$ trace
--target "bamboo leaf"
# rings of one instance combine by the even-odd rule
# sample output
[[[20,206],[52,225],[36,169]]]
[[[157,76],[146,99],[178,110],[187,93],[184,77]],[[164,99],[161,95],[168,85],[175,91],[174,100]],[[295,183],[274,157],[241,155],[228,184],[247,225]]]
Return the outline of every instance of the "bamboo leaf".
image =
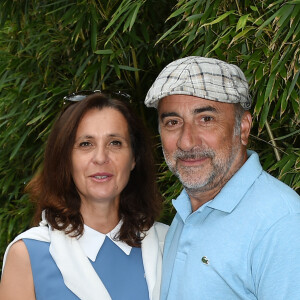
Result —
[[[168,17],[166,21],[167,21],[178,16],[179,15],[185,13],[186,9],[186,7],[184,6],[180,8],[175,11]]]
[[[132,71],[136,72],[134,71],[140,71],[140,69],[128,66],[123,65],[119,65],[119,68],[123,70]]]
[[[243,37],[250,31],[256,28],[254,27],[248,27],[248,28],[242,31],[233,37],[233,38],[228,47],[229,47],[235,42],[242,37]]]
[[[201,27],[208,26],[215,24],[216,24],[222,21],[230,15],[235,13],[234,12],[236,11],[232,10],[230,11],[229,11],[223,14],[216,19],[211,22],[207,23],[202,25]]]
[[[129,29],[130,32],[134,24],[137,17],[137,15],[142,4],[143,3],[138,3],[136,6],[136,7],[133,14],[131,18]]]
[[[84,70],[89,62],[90,62],[92,55],[90,55],[78,69],[75,75],[75,77],[79,76]]]
[[[251,14],[248,14],[240,17],[236,27],[236,31],[239,31],[241,29],[243,30],[247,22],[250,15]]]
[[[261,130],[264,126],[267,120],[268,115],[270,107],[269,103],[267,102],[266,102],[263,107],[263,108],[259,122],[259,126]]]
[[[120,72],[120,68],[116,60],[114,58],[113,62],[113,66],[116,73],[119,78],[120,78],[121,74]]]
[[[27,130],[20,139],[19,142],[18,142],[10,156],[9,160],[12,160],[15,156],[19,150],[23,143],[26,138],[27,136],[28,138],[28,133],[30,132],[30,128],[28,129]]]
[[[287,99],[286,101],[288,101],[288,99],[289,99],[292,92],[293,91],[296,84],[297,83],[300,72],[300,70],[298,70],[298,71],[295,75],[293,79],[288,92]]]
[[[295,130],[295,131],[281,137],[278,137],[274,139],[278,141],[294,136],[300,134],[300,128],[299,130]]]
[[[91,47],[94,52],[96,51],[97,45],[97,32],[98,34],[97,25],[97,21],[93,18],[91,18]]]
[[[159,38],[155,44],[156,45],[167,36],[180,24],[181,24],[182,21],[181,20],[179,21],[168,30]]]
[[[114,53],[115,52],[111,49],[104,49],[102,50],[97,50],[93,52],[96,54],[105,55],[109,55]]]
[[[264,98],[264,102],[269,98],[273,88],[275,80],[276,74],[272,73],[269,78],[266,89]]]

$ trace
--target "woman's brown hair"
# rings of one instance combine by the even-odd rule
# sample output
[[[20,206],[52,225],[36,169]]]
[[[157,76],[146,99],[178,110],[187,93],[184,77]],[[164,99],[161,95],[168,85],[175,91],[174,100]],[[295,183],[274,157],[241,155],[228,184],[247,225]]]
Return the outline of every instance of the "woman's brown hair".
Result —
[[[143,232],[149,229],[159,215],[161,207],[161,198],[158,192],[155,177],[155,166],[150,139],[146,129],[142,122],[132,110],[128,104],[112,95],[96,93],[81,101],[71,105],[61,113],[53,126],[47,142],[44,157],[44,162],[41,170],[27,185],[26,190],[37,207],[35,217],[36,222],[40,219],[41,213],[45,210],[45,216],[48,222],[54,229],[61,230],[76,237],[83,233],[83,220],[80,210],[81,201],[71,174],[72,165],[71,160],[71,155],[75,140],[76,133],[79,123],[86,112],[92,109],[101,109],[107,107],[115,109],[123,114],[128,124],[130,138],[136,164],[130,176],[128,184],[121,193],[120,200],[119,214],[123,223],[117,238],[125,242],[129,245],[139,247],[143,236]]]

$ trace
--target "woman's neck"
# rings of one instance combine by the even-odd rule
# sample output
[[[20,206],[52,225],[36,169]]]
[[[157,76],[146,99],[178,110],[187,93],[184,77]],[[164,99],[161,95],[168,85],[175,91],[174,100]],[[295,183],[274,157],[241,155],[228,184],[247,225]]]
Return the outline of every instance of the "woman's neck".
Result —
[[[120,220],[119,213],[119,205],[114,204],[100,203],[90,203],[82,202],[80,210],[85,224],[93,229],[105,234],[109,232],[116,227]]]

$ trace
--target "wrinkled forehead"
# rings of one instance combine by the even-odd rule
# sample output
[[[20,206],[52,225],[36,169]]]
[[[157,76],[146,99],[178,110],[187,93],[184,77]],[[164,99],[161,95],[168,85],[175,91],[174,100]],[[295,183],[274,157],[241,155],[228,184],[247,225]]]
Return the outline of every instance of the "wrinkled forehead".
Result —
[[[217,113],[230,114],[234,111],[234,104],[228,103],[224,103],[205,99],[193,96],[181,95],[173,95],[162,98],[159,102],[158,108],[158,112],[159,118],[163,114],[175,112],[173,113],[181,113],[196,114],[203,111],[213,111]]]

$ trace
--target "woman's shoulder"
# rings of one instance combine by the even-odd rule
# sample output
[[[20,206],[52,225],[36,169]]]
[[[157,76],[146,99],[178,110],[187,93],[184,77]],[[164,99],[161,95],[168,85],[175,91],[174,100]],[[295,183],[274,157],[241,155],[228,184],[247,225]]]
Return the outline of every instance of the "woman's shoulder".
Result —
[[[22,240],[25,239],[31,239],[40,241],[49,242],[50,241],[49,228],[46,226],[40,226],[38,227],[34,227],[25,231],[17,236],[8,246],[4,255],[3,264],[3,269],[6,262],[6,259],[8,255],[8,253],[16,251],[18,252],[16,254],[20,253],[17,251],[22,251],[22,249],[26,251],[27,252],[26,246]]]
[[[13,269],[17,269],[21,268],[21,270],[27,269],[30,265],[30,261],[28,252],[25,243],[21,240],[19,240],[14,243],[11,246],[7,254],[6,262],[7,268]]]
[[[33,280],[29,255],[26,246],[22,240],[18,240],[11,246],[8,252],[7,257],[6,263],[1,282],[1,298],[10,299],[35,299],[34,294]]]
[[[37,226],[39,227],[34,227],[27,230],[20,234],[15,238],[13,242],[15,242],[21,239],[31,239],[39,241],[48,242],[50,241],[49,229],[48,226]]]
[[[166,235],[169,228],[169,226],[163,223],[159,222],[155,222],[152,227],[160,238],[164,240],[165,236]]]
[[[27,258],[29,258],[28,255],[27,249],[24,242],[21,240],[19,240],[12,244],[9,250],[7,259],[12,258],[13,258],[13,261],[20,260],[28,261]]]
[[[167,231],[169,229],[169,225],[159,222],[154,222],[153,227],[157,230],[163,231]]]

